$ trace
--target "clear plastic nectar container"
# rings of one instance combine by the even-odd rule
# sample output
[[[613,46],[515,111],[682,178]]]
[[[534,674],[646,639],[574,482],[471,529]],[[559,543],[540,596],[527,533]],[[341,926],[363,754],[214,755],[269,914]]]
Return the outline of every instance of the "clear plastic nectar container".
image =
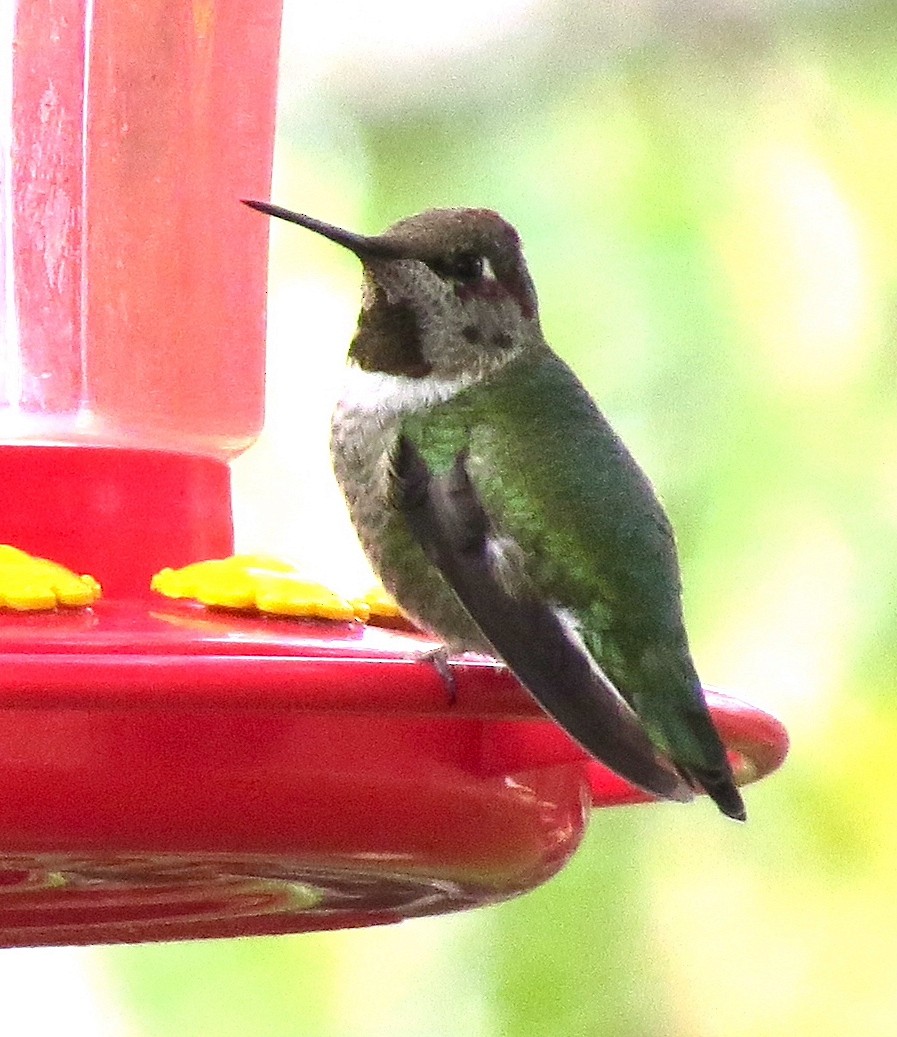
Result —
[[[0,7],[0,46],[11,58],[0,71],[0,444],[92,445],[175,451],[226,459],[245,449],[259,433],[263,419],[265,281],[268,222],[238,203],[241,197],[266,197],[270,183],[280,4],[275,0],[11,0]]]

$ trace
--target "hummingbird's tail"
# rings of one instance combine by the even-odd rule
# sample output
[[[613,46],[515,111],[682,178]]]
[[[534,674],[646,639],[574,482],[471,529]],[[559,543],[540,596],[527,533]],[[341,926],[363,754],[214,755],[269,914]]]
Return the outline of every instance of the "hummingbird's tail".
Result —
[[[699,679],[686,648],[675,650],[668,646],[653,646],[642,653],[638,670],[639,686],[631,701],[655,742],[669,756],[685,779],[694,787],[703,789],[725,815],[739,821],[746,820],[746,811],[742,797],[736,785],[727,753],[710,716]]]
[[[728,766],[722,771],[697,768],[683,768],[683,776],[692,783],[702,788],[714,802],[723,814],[735,820],[745,821],[747,817],[746,809],[741,795],[733,779],[731,770]]]

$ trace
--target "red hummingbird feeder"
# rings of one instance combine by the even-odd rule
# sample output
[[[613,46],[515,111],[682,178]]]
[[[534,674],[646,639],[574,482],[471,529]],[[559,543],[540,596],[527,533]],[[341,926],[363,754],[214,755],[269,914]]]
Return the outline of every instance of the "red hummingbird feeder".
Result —
[[[0,540],[98,577],[105,594],[93,607],[0,615],[0,946],[126,942],[293,932],[383,923],[481,905],[529,890],[562,868],[583,836],[591,807],[639,802],[645,798],[587,756],[537,708],[508,673],[484,659],[452,662],[458,694],[451,703],[422,636],[360,624],[228,614],[159,598],[148,589],[154,571],[233,552],[229,459],[252,443],[263,423],[266,223],[237,203],[240,197],[265,197],[270,181],[280,9],[277,0],[142,0],[16,0],[0,22],[12,68],[1,121],[10,135],[0,160],[5,352],[0,384]],[[754,780],[779,766],[788,745],[782,725],[754,707],[711,693],[711,709],[742,780]]]

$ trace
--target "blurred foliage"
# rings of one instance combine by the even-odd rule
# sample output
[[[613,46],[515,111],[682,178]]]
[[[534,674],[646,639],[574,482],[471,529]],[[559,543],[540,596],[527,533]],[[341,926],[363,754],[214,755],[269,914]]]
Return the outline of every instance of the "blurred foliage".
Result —
[[[894,392],[897,263],[897,8],[889,3],[610,4],[593,16],[558,0],[497,42],[390,80],[390,63],[336,75],[316,92],[284,89],[279,202],[301,208],[310,195],[333,206],[316,214],[374,231],[403,215],[435,205],[488,205],[508,216],[524,237],[549,340],[578,370],[656,482],[679,531],[692,642],[704,678],[773,709],[787,723],[795,744],[783,771],[748,793],[749,825],[728,825],[705,803],[595,815],[585,845],[563,875],[529,897],[464,918],[428,920],[386,930],[204,946],[106,951],[134,1009],[136,1032],[149,1034],[482,1035],[541,1037],[551,1034],[688,1037],[891,1035],[897,1015],[897,821],[889,783],[897,737],[894,707],[897,567],[897,405]]]

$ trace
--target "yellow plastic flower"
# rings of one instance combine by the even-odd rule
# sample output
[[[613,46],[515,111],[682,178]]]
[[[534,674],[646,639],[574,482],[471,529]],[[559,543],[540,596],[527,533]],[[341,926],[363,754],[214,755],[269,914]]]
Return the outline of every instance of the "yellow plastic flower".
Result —
[[[167,568],[154,575],[151,584],[152,589],[170,598],[191,599],[210,607],[238,610],[256,610],[267,614],[311,617],[343,621],[359,620],[366,623],[372,616],[390,618],[401,614],[396,604],[382,588],[375,588],[363,597],[348,600],[322,584],[305,579],[294,566],[272,556],[245,554],[222,559],[197,562],[177,570]]]
[[[99,582],[90,575],[78,575],[61,565],[43,558],[36,557],[9,545],[0,545],[0,607],[20,611],[51,610],[60,606],[71,607],[83,607],[91,605],[101,597],[102,591]]]

